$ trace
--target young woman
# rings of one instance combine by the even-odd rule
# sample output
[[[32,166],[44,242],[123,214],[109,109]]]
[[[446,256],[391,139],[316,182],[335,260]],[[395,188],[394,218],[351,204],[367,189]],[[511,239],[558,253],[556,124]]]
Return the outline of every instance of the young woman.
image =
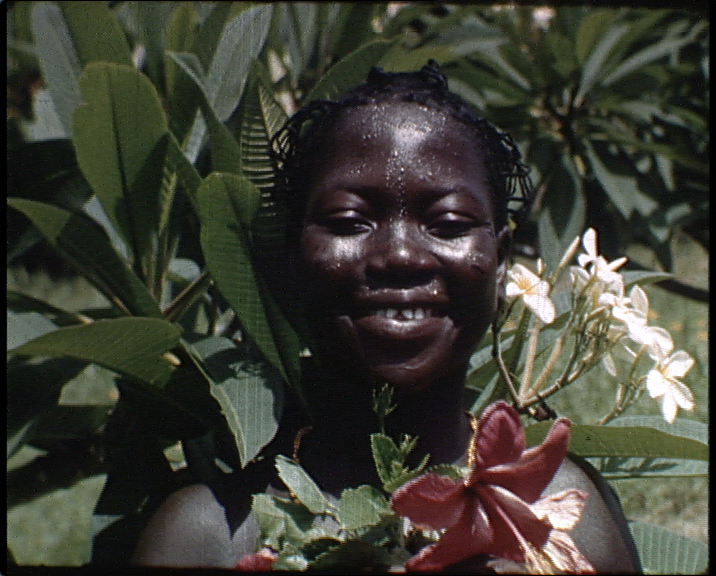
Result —
[[[532,190],[512,139],[491,126],[448,89],[446,79],[432,63],[417,72],[392,74],[373,69],[365,83],[334,102],[313,102],[296,114],[275,139],[279,172],[276,199],[288,208],[289,273],[277,276],[299,280],[277,291],[284,300],[289,292],[302,306],[313,359],[303,384],[313,413],[312,429],[293,442],[296,426],[287,420],[264,460],[211,485],[191,485],[170,496],[151,520],[140,541],[134,560],[142,565],[234,567],[240,558],[257,549],[258,527],[250,511],[251,493],[283,489],[273,470],[273,453],[293,454],[327,494],[338,496],[343,489],[369,483],[379,487],[368,439],[379,427],[371,405],[374,390],[387,383],[394,389],[396,409],[385,420],[387,434],[418,436],[414,465],[429,453],[431,463],[464,463],[473,429],[463,407],[463,385],[471,354],[495,318],[504,296],[504,275],[510,239],[508,220],[511,207],[525,201]],[[544,494],[575,487],[589,494],[583,516],[571,536],[599,573],[636,573],[638,561],[619,505],[609,488],[584,464],[565,460]]]

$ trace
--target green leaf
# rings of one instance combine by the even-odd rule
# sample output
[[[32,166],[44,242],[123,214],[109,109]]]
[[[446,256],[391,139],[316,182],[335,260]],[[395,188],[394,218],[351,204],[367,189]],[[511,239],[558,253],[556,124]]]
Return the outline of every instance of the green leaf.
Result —
[[[211,383],[211,393],[220,405],[236,443],[242,464],[246,465],[275,436],[283,407],[283,380],[277,370],[263,361],[239,350],[231,340],[217,336],[195,337],[184,335],[185,346],[201,364],[202,370],[208,377]]]
[[[623,271],[619,270],[624,280],[624,284],[626,288],[636,284],[642,285],[657,282],[668,279],[673,278],[673,274],[667,272],[644,270],[627,270]]]
[[[622,174],[611,170],[592,146],[585,141],[585,150],[594,174],[611,201],[624,218],[629,219],[635,210],[644,216],[648,215],[659,205],[639,190],[637,180],[635,176]]]
[[[639,522],[630,522],[629,527],[638,551],[645,574],[706,574],[709,566],[709,548],[707,544],[682,535],[658,526]]]
[[[324,514],[334,511],[333,507],[310,476],[297,463],[282,455],[276,456],[276,466],[279,476],[294,496],[313,514]]]
[[[58,3],[67,24],[80,63],[83,68],[91,62],[109,62],[121,65],[132,66],[130,48],[124,33],[118,21],[112,13],[107,4],[101,2],[88,4],[82,1],[64,1]]]
[[[615,82],[627,76],[633,72],[653,62],[662,58],[673,54],[688,43],[692,42],[695,36],[709,24],[706,21],[698,23],[686,36],[675,38],[665,38],[638,51],[624,60],[608,75],[600,82],[604,86],[609,86]]]
[[[579,21],[575,41],[575,53],[579,63],[583,64],[592,50],[598,38],[603,35],[606,30],[614,21],[617,12],[609,9],[596,9],[590,11]]]
[[[182,54],[168,53],[169,57],[178,64],[181,70],[194,84],[198,90],[200,107],[205,122],[210,134],[212,170],[220,172],[235,173],[240,173],[241,167],[241,158],[239,146],[231,133],[218,118],[210,102],[205,79],[201,71],[199,59],[193,54]]]
[[[699,460],[709,460],[709,450],[707,445],[695,440],[674,435],[646,426],[630,426],[626,427],[572,424],[569,451],[584,457],[599,456],[657,458],[683,458]],[[544,438],[552,423],[547,421],[529,425],[525,430],[528,445],[533,446],[539,444]]]
[[[360,539],[341,542],[318,555],[310,567],[315,570],[326,570],[330,571],[343,570],[347,573],[362,568],[367,569],[385,568],[390,565],[390,558],[386,548],[377,544]]]
[[[226,121],[235,109],[242,95],[251,64],[261,51],[268,35],[273,9],[271,4],[246,8],[224,25],[210,64],[204,67],[206,74],[205,86],[208,102],[220,123]],[[188,158],[194,163],[204,139],[206,127],[202,119],[196,116],[192,126],[183,142]],[[200,51],[201,41],[205,34],[202,28],[197,35],[195,46],[200,62],[205,63],[206,50]],[[216,31],[206,31],[211,36]],[[218,26],[220,19],[213,23]]]
[[[709,470],[709,465],[706,461],[675,458],[621,458],[610,458],[590,459],[593,465],[606,477],[611,479],[641,477],[653,478],[662,477],[708,476]],[[678,418],[671,424],[665,422],[661,416],[636,415],[638,416],[622,416],[610,421],[607,425],[619,427],[646,426],[654,428],[678,437],[695,440],[704,444],[708,444],[709,434],[708,425],[697,421]]]
[[[403,484],[416,477],[422,472],[427,463],[429,455],[425,457],[417,467],[411,470],[403,464],[414,447],[417,439],[405,435],[399,446],[387,435],[380,433],[373,433],[370,438],[372,454],[378,475],[386,492],[391,493]]]
[[[107,234],[101,226],[83,214],[71,212],[58,207],[30,200],[10,198],[7,204],[19,210],[28,217],[48,241],[81,272],[86,279],[90,282],[116,306],[126,314],[162,318],[161,310],[138,277],[129,269],[125,262],[113,249]]]
[[[564,154],[561,160],[553,165],[538,222],[540,255],[544,260],[547,269],[554,272],[564,253],[575,237],[579,236],[584,228],[586,217],[586,201],[583,190],[582,180],[577,173],[572,159],[569,154]]]
[[[105,211],[132,251],[135,268],[142,263],[145,273],[149,266],[144,262],[151,254],[161,215],[164,211],[160,196],[165,158],[168,144],[167,124],[158,94],[147,78],[132,67],[108,63],[91,63],[84,69],[80,82],[83,104],[75,111],[73,127],[75,147],[79,166],[103,205]]]
[[[239,108],[238,137],[240,148],[240,168],[242,173],[261,190],[270,188],[273,184],[273,163],[268,153],[270,139],[286,121],[286,115],[282,108],[274,99],[269,90],[264,84],[262,79],[267,73],[260,61],[254,61],[251,70],[244,95]]]
[[[59,119],[67,135],[71,134],[72,115],[80,102],[79,79],[82,69],[70,32],[61,10],[55,3],[45,2],[36,2],[32,10],[32,27],[37,55],[43,78],[49,89]]]
[[[204,180],[197,191],[197,199],[201,224],[201,243],[207,267],[223,295],[235,311],[243,327],[269,361],[281,371],[283,376],[288,380],[288,376],[274,338],[252,263],[247,229],[260,198],[255,186],[245,178],[235,175],[212,173]]]
[[[386,40],[376,40],[363,46],[346,56],[331,67],[328,71],[314,86],[302,101],[306,103],[315,100],[330,99],[363,82],[372,66],[376,65],[394,43]]]
[[[14,355],[43,356],[68,356],[82,360],[95,363],[114,371],[145,383],[161,386],[169,378],[173,367],[161,356],[179,343],[179,330],[173,325],[163,320],[136,317],[101,320],[86,325],[61,328],[39,337],[9,352]]]
[[[269,30],[273,9],[272,5],[260,5],[246,8],[226,24],[223,30],[212,59],[211,65],[207,68],[207,91],[212,106],[221,122],[226,121],[236,107],[243,92],[244,85],[247,78],[252,60],[261,52]]]
[[[53,407],[40,418],[29,439],[32,444],[52,442],[59,440],[84,439],[90,435],[99,433],[108,420],[109,416],[114,408],[114,404],[68,405],[61,404]]]
[[[618,24],[610,27],[601,37],[596,44],[588,57],[584,62],[583,68],[578,90],[575,96],[575,101],[580,102],[604,73],[603,66],[613,49],[623,36],[627,34],[629,27],[627,24]]]
[[[378,525],[386,516],[391,516],[392,512],[385,497],[375,487],[364,485],[354,489],[346,489],[342,492],[338,505],[338,518],[344,530],[356,530],[360,528]]]
[[[86,362],[60,358],[46,359],[38,363],[36,358],[29,362],[21,358],[11,357],[7,364],[7,457],[12,456],[28,439],[42,416],[58,401],[62,388],[86,367]]]
[[[194,41],[198,22],[198,16],[193,6],[190,2],[182,2],[173,9],[166,29],[164,40],[164,47],[167,52],[184,52],[189,51]],[[177,72],[175,63],[165,56],[164,65],[164,79],[167,95],[172,99],[175,85]]]

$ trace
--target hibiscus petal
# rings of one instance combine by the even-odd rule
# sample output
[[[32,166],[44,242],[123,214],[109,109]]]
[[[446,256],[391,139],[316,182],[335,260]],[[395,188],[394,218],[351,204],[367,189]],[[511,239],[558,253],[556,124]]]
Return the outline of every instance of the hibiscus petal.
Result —
[[[478,480],[482,471],[495,465],[517,461],[525,448],[525,436],[516,410],[503,401],[497,401],[489,406],[483,413],[478,423],[477,428],[470,447],[471,455],[474,466],[465,484],[472,485]]]
[[[391,506],[399,515],[407,517],[419,528],[441,529],[450,527],[457,523],[469,502],[463,483],[455,481],[447,477],[431,473],[427,473],[403,485],[394,492],[391,498]]]
[[[246,555],[241,558],[235,566],[235,570],[242,571],[252,571],[263,572],[271,570],[272,566],[278,555],[278,554],[269,548],[265,547],[255,553]]]
[[[408,571],[439,571],[464,560],[487,552],[488,548],[493,537],[486,513],[478,500],[473,495],[471,505],[466,507],[464,513],[455,525],[450,528],[443,534],[438,542],[424,548],[415,556],[407,561],[405,566]]]
[[[543,498],[534,503],[531,507],[536,516],[542,519],[547,519],[554,528],[558,530],[570,530],[574,528],[578,522],[584,509],[587,493],[574,489],[569,489]]]
[[[588,560],[583,556],[570,536],[565,532],[558,530],[553,530],[543,551],[550,559],[554,564],[556,568],[566,573],[577,574],[595,574],[596,570]]]
[[[497,486],[485,486],[479,488],[479,493],[488,513],[494,533],[493,541],[488,553],[518,561],[524,560],[524,550],[519,541],[524,539],[536,548],[541,548],[545,543],[552,529],[551,525],[548,520],[538,518],[529,505],[509,491]]]
[[[542,444],[524,451],[518,461],[507,464],[495,466],[482,472],[479,476],[480,482],[501,486],[512,492],[528,503],[533,503],[540,495],[547,485],[551,481],[566,455],[569,442],[569,434],[570,422],[563,417],[555,421]]]

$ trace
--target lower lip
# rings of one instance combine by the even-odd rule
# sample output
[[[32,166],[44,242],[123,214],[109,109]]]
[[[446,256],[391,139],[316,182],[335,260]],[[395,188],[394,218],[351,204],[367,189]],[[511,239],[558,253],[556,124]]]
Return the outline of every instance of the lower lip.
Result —
[[[401,320],[390,318],[376,314],[372,314],[355,319],[353,324],[362,332],[367,333],[379,339],[387,339],[398,342],[413,342],[434,337],[444,329],[448,318],[439,316],[420,319]]]

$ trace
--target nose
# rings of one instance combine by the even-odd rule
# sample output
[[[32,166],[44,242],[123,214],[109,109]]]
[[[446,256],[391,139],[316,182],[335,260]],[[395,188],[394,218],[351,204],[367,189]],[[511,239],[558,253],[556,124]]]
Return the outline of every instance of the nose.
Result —
[[[417,285],[425,282],[431,278],[440,267],[440,263],[436,255],[432,252],[417,223],[411,223],[404,220],[396,220],[386,223],[373,233],[371,241],[371,247],[366,259],[366,273],[369,279],[382,285],[399,286]]]

